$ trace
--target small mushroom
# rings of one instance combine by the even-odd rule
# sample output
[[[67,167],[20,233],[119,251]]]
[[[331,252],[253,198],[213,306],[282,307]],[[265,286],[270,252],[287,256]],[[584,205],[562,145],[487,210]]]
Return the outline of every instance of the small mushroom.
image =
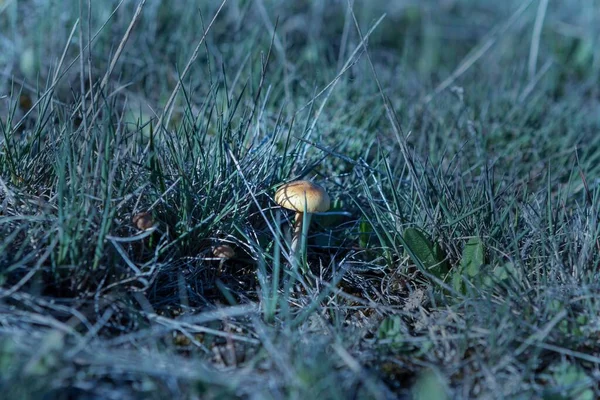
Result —
[[[137,229],[143,231],[147,230],[153,227],[154,225],[154,221],[151,214],[148,212],[142,212],[135,214],[132,218],[132,222]]]
[[[235,252],[232,247],[226,244],[222,244],[213,248],[213,255],[219,259],[219,266],[217,272],[218,276],[221,274],[224,262],[231,258],[235,257]]]
[[[303,229],[303,214],[307,212],[306,219],[309,225],[312,213],[317,212],[326,212],[330,207],[330,199],[324,188],[308,180],[301,180],[288,183],[280,187],[275,194],[275,199],[276,203],[285,208],[296,212],[295,216],[294,231],[292,239],[291,249],[293,254],[297,253]]]

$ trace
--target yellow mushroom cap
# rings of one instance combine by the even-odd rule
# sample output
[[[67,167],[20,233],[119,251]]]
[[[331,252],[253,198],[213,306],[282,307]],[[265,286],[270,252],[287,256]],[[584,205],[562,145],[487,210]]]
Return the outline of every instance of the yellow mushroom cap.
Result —
[[[275,194],[275,199],[276,203],[285,208],[299,212],[322,212],[327,211],[330,207],[330,197],[322,187],[312,182],[305,180],[291,182],[280,187]]]
[[[213,255],[218,258],[223,259],[229,259],[234,257],[235,256],[235,252],[232,247],[226,244],[222,244],[213,248]]]

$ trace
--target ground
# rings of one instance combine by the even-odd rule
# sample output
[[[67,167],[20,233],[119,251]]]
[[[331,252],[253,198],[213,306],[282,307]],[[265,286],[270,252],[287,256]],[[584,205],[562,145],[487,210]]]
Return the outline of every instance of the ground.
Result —
[[[213,398],[292,399],[591,399],[600,397],[600,246],[598,216],[600,209],[600,7],[595,1],[379,0],[286,1],[282,0],[176,1],[66,1],[0,0],[0,391],[9,399],[209,399]],[[289,252],[294,214],[276,205],[273,194],[282,183],[307,178],[323,186],[331,198],[331,210],[314,215],[298,254]]]

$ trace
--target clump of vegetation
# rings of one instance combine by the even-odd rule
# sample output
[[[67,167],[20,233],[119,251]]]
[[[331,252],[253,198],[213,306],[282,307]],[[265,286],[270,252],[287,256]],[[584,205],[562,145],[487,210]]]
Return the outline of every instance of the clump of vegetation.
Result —
[[[399,2],[245,1],[199,2],[52,2],[0,1],[0,279],[0,387],[5,398],[413,398],[417,399],[490,398],[592,399],[600,396],[599,300],[600,124],[600,53],[596,44],[600,16],[589,2],[510,1],[494,4],[484,0]],[[316,181],[328,192],[327,204],[295,218],[275,202],[281,182]]]

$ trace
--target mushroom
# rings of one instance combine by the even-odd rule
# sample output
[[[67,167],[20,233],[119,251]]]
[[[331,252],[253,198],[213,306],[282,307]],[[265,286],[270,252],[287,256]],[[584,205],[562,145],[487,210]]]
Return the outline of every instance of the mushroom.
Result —
[[[311,214],[315,212],[326,212],[330,207],[330,197],[322,187],[308,180],[301,180],[288,183],[280,187],[275,194],[275,202],[285,208],[296,212],[295,216],[294,231],[292,239],[291,250],[294,255],[297,253],[303,229],[303,214],[306,213],[307,226],[310,222]]]
[[[225,261],[234,257],[235,257],[235,252],[232,247],[226,244],[222,244],[213,248],[213,255],[219,259],[219,266],[217,272],[218,276],[221,274],[223,265]]]
[[[154,221],[150,213],[148,212],[142,212],[135,214],[132,218],[132,222],[138,230],[143,231],[147,230],[153,227],[154,225]]]

